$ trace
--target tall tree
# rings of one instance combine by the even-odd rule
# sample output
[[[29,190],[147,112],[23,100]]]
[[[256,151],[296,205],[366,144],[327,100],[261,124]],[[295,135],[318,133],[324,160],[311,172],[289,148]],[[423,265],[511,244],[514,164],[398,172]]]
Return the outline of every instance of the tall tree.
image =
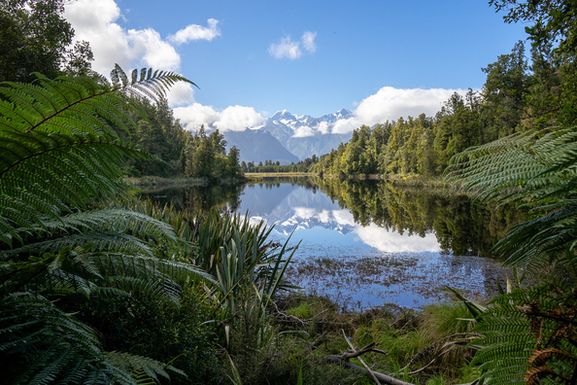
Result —
[[[0,0],[0,53],[0,80],[21,81],[29,82],[34,79],[33,72],[40,72],[51,78],[61,75],[63,68],[68,67],[73,73],[86,72],[89,68],[89,61],[93,58],[87,42],[80,43],[74,47],[70,47],[74,35],[74,31],[70,24],[62,15],[64,8],[64,0],[39,0],[35,1],[19,0]]]

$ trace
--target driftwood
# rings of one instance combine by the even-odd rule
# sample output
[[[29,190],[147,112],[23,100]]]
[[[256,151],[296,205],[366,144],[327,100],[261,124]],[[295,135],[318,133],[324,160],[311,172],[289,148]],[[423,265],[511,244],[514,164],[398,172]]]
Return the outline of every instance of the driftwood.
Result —
[[[373,343],[370,344],[361,349],[356,349],[343,330],[342,329],[343,336],[350,348],[350,350],[339,355],[333,355],[326,357],[329,362],[337,363],[345,367],[361,372],[370,376],[377,385],[385,384],[390,385],[415,385],[410,383],[403,381],[386,374],[374,371],[368,366],[360,356],[365,353],[370,352],[376,352],[382,354],[386,354],[384,351],[374,348],[375,344]],[[352,358],[357,358],[362,365],[361,367],[348,361]]]
[[[360,356],[365,353],[374,352],[382,354],[386,354],[386,352],[375,348],[375,342],[371,343],[361,349],[356,349],[342,329],[343,336],[351,349],[339,355],[330,355],[326,357],[327,361],[334,363],[370,376],[377,385],[385,384],[386,385],[416,385],[411,383],[401,380],[390,375],[372,370],[362,359]],[[362,366],[354,364],[349,361],[352,357],[358,359]],[[476,381],[468,384],[460,384],[463,385],[472,385],[476,384]],[[425,368],[430,365],[429,363]],[[423,369],[422,367],[419,371]]]

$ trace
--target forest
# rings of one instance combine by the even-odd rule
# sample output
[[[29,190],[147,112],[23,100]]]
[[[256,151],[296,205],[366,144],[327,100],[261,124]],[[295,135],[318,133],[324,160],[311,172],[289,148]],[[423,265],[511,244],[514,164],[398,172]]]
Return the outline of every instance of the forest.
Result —
[[[239,162],[239,150],[233,146],[227,153],[225,140],[221,133],[216,130],[208,134],[203,128],[194,133],[184,129],[174,117],[172,112],[165,99],[161,99],[159,103],[152,103],[146,99],[141,98],[135,102],[139,104],[138,110],[145,115],[135,115],[136,129],[130,131],[128,140],[148,155],[146,158],[130,160],[127,175],[135,177],[144,176],[155,176],[167,178],[176,177],[185,177],[202,179],[210,183],[221,183],[234,184],[243,179],[243,170]]]
[[[234,148],[227,152],[220,132],[186,132],[172,115],[165,95],[174,84],[193,81],[180,74],[149,68],[127,71],[116,65],[107,78],[91,70],[92,53],[88,42],[71,43],[75,32],[63,16],[64,0],[0,0],[0,343],[3,383],[10,384],[427,384],[575,384],[577,380],[577,336],[575,287],[577,272],[577,5],[574,0],[489,0],[489,5],[502,14],[506,23],[526,22],[530,56],[527,60],[523,42],[485,68],[487,79],[482,91],[453,96],[435,117],[420,116],[357,129],[351,141],[311,165],[318,174],[345,177],[358,174],[415,174],[441,177],[472,197],[504,210],[524,210],[518,224],[507,232],[475,208],[443,196],[402,208],[389,203],[400,193],[393,188],[363,190],[358,185],[327,180],[319,185],[331,196],[351,208],[358,222],[371,220],[422,232],[409,218],[421,215],[430,226],[453,228],[455,222],[436,223],[434,212],[450,204],[487,218],[490,222],[465,234],[457,234],[451,246],[470,250],[469,237],[483,238],[481,253],[490,252],[518,272],[493,300],[480,304],[451,289],[455,303],[432,305],[418,311],[386,306],[361,313],[345,313],[324,298],[294,294],[284,275],[299,245],[290,239],[283,243],[270,241],[271,227],[239,215],[183,209],[141,199],[126,182],[126,176],[154,175],[201,178],[213,184],[242,178],[243,168]],[[358,203],[369,195],[372,206]]]

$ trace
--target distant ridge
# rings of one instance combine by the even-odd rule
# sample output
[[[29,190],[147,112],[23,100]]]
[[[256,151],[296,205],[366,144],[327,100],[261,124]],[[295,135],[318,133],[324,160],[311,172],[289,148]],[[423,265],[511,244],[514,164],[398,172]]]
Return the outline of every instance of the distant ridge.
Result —
[[[288,164],[300,161],[297,157],[286,149],[276,138],[266,131],[260,130],[247,130],[243,131],[228,131],[222,132],[227,143],[227,148],[235,146],[240,150],[240,160],[247,162],[251,161],[256,163],[268,160],[278,161],[282,164]]]
[[[236,146],[240,151],[240,157],[242,161],[263,162],[267,160],[278,161],[282,164],[287,164],[308,158],[314,155],[318,156],[328,153],[342,143],[349,141],[352,133],[342,134],[333,134],[332,130],[337,120],[346,119],[352,116],[351,112],[345,109],[341,110],[317,118],[306,115],[295,115],[286,110],[278,111],[258,127],[252,127],[243,131],[222,131],[229,147]]]

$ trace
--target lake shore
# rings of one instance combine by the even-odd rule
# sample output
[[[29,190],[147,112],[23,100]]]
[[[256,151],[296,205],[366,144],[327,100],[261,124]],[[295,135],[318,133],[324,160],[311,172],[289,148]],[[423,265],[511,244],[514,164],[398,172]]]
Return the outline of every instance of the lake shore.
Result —
[[[123,180],[130,185],[137,187],[166,188],[190,186],[207,186],[214,183],[207,178],[191,177],[173,177],[145,176],[140,177],[127,177]],[[219,180],[217,184],[224,185],[240,184],[246,181],[246,179],[237,179],[225,178]]]

